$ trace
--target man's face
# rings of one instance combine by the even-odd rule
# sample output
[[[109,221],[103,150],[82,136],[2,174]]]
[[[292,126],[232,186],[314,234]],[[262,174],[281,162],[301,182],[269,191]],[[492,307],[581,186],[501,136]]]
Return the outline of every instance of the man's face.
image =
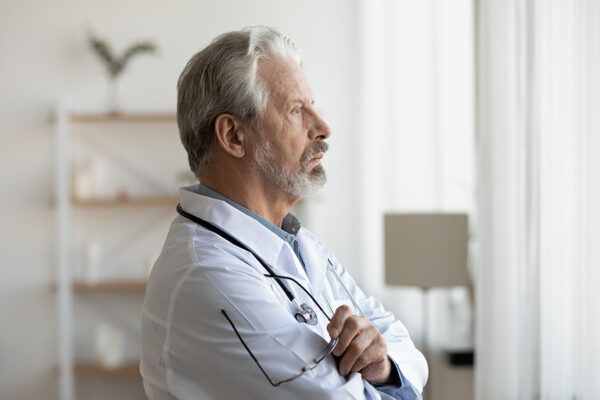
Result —
[[[264,115],[258,128],[256,144],[254,148],[254,161],[258,171],[266,180],[285,192],[297,197],[303,197],[315,192],[326,182],[326,175],[320,161],[329,146],[323,140],[330,136],[329,128],[314,110],[312,94],[301,67],[291,60],[260,61],[258,73],[261,80],[266,86],[269,94]]]

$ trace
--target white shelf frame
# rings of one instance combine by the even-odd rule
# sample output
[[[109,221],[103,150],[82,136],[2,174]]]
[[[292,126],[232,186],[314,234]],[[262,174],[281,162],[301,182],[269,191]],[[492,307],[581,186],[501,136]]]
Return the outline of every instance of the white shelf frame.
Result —
[[[72,263],[71,256],[71,194],[69,178],[70,174],[70,133],[68,119],[68,104],[66,100],[60,100],[56,112],[56,156],[55,173],[57,233],[57,244],[58,290],[57,297],[59,329],[58,345],[59,349],[59,360],[58,364],[59,376],[59,400],[74,400],[73,347],[72,294],[71,279]]]

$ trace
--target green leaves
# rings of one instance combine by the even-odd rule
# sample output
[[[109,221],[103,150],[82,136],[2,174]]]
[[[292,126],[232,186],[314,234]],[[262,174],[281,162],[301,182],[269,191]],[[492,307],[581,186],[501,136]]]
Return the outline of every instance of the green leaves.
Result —
[[[139,41],[129,46],[120,57],[116,56],[112,51],[109,44],[104,40],[97,37],[90,33],[88,33],[88,42],[93,51],[105,66],[109,75],[112,79],[116,79],[123,71],[130,60],[138,54],[147,53],[154,53],[156,50],[156,46],[152,43],[148,41]]]

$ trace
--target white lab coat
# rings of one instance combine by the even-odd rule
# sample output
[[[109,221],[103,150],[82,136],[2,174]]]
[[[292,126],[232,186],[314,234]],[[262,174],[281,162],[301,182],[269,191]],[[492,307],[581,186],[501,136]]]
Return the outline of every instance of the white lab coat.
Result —
[[[327,320],[304,292],[291,283],[287,284],[301,302],[306,302],[314,308],[319,322],[315,327],[294,320],[295,307],[285,295],[274,279],[265,277],[264,267],[251,254],[184,217],[177,216],[171,226],[162,251],[151,273],[144,302],[142,324],[142,355],[140,368],[146,392],[150,400],[183,399],[376,399],[390,397],[378,391],[357,372],[346,377],[340,376],[333,357],[329,356],[316,367],[299,378],[276,387],[271,386],[244,347],[221,312],[225,310],[267,374],[276,382],[296,375],[303,367],[311,366],[312,359],[322,354],[330,338],[326,330]],[[398,365],[404,375],[420,393],[428,375],[426,360],[413,344],[405,327],[373,297],[366,297],[328,249],[308,230],[301,228],[296,235],[306,269],[306,273],[288,243],[283,240],[256,220],[223,201],[204,196],[183,187],[180,192],[180,202],[184,210],[216,225],[255,251],[279,275],[292,276],[311,292],[328,313],[327,301],[335,308],[342,304],[348,304],[348,296],[337,280],[326,273],[328,258],[332,262],[348,289],[357,300],[364,313],[380,331],[387,342],[389,355]]]

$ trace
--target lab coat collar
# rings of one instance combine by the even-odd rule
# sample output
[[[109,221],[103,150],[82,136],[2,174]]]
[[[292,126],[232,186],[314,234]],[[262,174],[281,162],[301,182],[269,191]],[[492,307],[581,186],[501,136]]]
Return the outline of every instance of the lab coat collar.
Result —
[[[180,203],[182,208],[187,212],[215,225],[241,242],[257,254],[262,260],[268,264],[275,270],[277,269],[276,264],[281,250],[285,243],[281,238],[258,221],[232,206],[224,201],[208,197],[194,192],[193,186],[180,188]]]
[[[300,222],[293,214],[289,213],[285,216],[282,222],[282,228],[275,225],[261,216],[217,192],[206,186],[200,183],[189,187],[189,190],[202,195],[215,199],[222,200],[235,208],[256,219],[262,224],[272,231],[277,235],[289,243],[291,243],[301,226]]]

